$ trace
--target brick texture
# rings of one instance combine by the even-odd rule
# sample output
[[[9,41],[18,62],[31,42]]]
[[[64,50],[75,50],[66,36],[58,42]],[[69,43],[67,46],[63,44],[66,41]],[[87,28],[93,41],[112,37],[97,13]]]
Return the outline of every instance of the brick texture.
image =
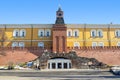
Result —
[[[28,49],[16,49],[14,50],[10,49],[2,51],[2,49],[0,52],[2,52],[0,55],[0,65],[9,65],[11,63],[18,64],[26,62],[31,61],[42,55],[42,54],[44,51],[44,49],[36,49],[38,48],[34,49],[36,48],[32,49],[34,48],[30,48]]]
[[[28,49],[21,49],[23,50],[19,49],[16,49],[12,50],[14,49],[10,49],[4,50],[5,51],[0,50],[0,65],[7,65],[12,62],[12,63],[17,64],[26,62],[31,61],[42,55],[42,54],[44,51],[44,49],[34,48],[30,48]],[[110,49],[111,48],[105,49],[91,49],[87,48],[89,49],[74,49],[76,52],[78,56],[90,58],[95,58],[99,61],[105,63],[109,65],[120,65],[120,52],[119,48],[113,49],[114,48]],[[73,49],[68,49],[68,52],[72,50]],[[51,51],[51,50],[48,49],[48,51],[52,52]]]
[[[64,53],[62,52],[67,52],[67,44],[66,46],[67,42],[66,43],[67,39],[66,41],[67,38],[66,33],[66,29],[65,25],[58,24],[60,25],[57,24],[53,26],[53,52]]]

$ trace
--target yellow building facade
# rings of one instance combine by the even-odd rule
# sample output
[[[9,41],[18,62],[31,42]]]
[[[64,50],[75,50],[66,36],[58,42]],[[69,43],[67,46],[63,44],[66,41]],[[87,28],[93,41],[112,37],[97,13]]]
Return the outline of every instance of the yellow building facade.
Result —
[[[0,47],[13,47],[11,48],[18,47],[39,47],[48,48],[52,49],[53,47],[54,42],[53,39],[54,32],[53,29],[54,25],[56,25],[58,26],[56,29],[56,31],[59,27],[60,30],[61,28],[57,25],[62,25],[63,28],[63,25],[65,29],[65,33],[63,33],[61,37],[63,37],[64,34],[65,36],[65,40],[66,41],[62,41],[63,43],[65,42],[66,47],[68,48],[72,48],[77,47],[77,48],[84,47],[95,47],[100,46],[98,47],[103,47],[108,46],[106,47],[116,46],[120,47],[120,24],[65,24],[64,21],[64,13],[60,7],[56,13],[56,20],[55,24],[0,24]],[[59,32],[62,30],[57,31]],[[67,40],[66,38],[67,35]],[[59,34],[58,36],[60,36]],[[54,37],[56,37],[55,35]]]
[[[101,47],[108,46],[120,46],[120,25],[118,24],[66,24],[67,30],[67,34],[66,32],[67,38],[67,46],[68,48],[81,47],[92,47],[103,46]],[[52,43],[54,43],[52,39],[52,30],[53,24],[1,24],[0,27],[0,47],[37,47],[52,48]]]

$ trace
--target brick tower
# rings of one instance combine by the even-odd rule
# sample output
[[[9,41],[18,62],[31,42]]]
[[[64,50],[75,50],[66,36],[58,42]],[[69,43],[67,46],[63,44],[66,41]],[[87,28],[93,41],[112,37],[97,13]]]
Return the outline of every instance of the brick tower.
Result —
[[[66,31],[67,29],[65,25],[63,16],[63,12],[59,6],[58,12],[57,10],[56,15],[56,21],[53,27],[53,52],[61,53],[66,52],[67,52],[67,42],[66,44],[67,40],[66,42],[67,35],[66,37]]]

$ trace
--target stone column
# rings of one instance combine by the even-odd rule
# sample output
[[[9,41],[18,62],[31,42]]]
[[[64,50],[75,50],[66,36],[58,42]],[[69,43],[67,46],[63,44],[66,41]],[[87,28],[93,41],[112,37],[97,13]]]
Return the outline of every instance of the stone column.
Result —
[[[52,63],[50,61],[50,69],[52,69]]]
[[[64,62],[62,62],[62,69],[64,69]]]
[[[69,63],[68,61],[67,65],[67,69],[69,69],[70,68]]]
[[[58,69],[58,63],[56,61],[56,69]]]

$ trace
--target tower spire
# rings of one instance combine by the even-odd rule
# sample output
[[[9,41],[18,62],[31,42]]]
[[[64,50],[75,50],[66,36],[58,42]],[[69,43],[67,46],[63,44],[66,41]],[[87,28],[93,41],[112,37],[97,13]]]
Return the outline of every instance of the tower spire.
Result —
[[[62,11],[61,6],[59,3],[58,7],[58,11]]]
[[[58,7],[61,8],[61,4],[59,4]]]
[[[60,6],[59,5],[58,10],[56,13],[56,22],[54,23],[59,24],[64,24],[63,12]]]

